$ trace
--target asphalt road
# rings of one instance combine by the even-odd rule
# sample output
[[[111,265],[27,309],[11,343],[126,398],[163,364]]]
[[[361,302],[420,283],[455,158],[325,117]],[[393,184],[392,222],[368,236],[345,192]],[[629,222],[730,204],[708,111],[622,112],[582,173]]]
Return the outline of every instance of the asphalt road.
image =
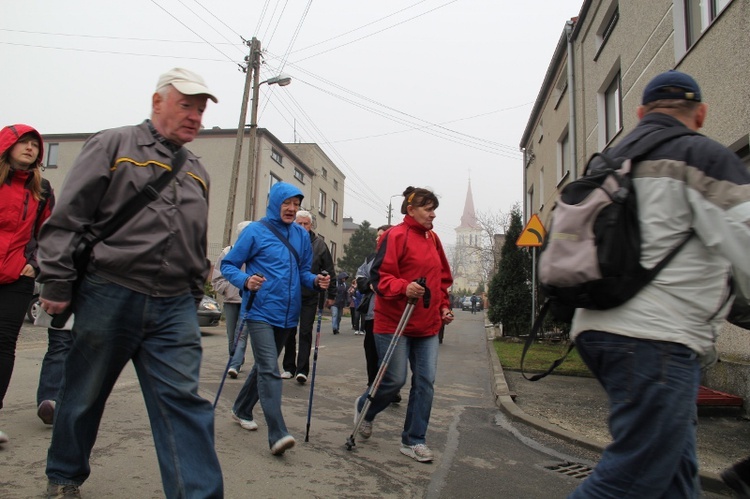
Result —
[[[427,440],[437,459],[431,464],[418,463],[400,454],[399,441],[407,401],[390,407],[376,419],[373,437],[365,441],[358,437],[356,447],[349,452],[344,445],[352,430],[353,401],[365,386],[366,378],[362,339],[345,326],[337,337],[330,333],[330,322],[324,321],[316,378],[309,442],[304,442],[310,385],[284,381],[283,408],[287,424],[298,444],[282,457],[271,456],[267,444],[265,423],[258,413],[259,431],[246,432],[230,419],[229,410],[252,363],[251,351],[238,380],[227,380],[216,413],[216,444],[224,475],[226,497],[231,498],[483,498],[487,497],[532,498],[563,498],[576,487],[596,458],[596,454],[534,432],[508,420],[495,406],[483,315],[457,311],[455,322],[446,329],[445,341],[440,348],[435,398]],[[137,378],[130,364],[121,376],[108,402],[92,458],[92,475],[82,488],[83,498],[158,498],[163,496],[151,434]],[[43,470],[51,431],[36,417],[35,394],[41,360],[46,348],[46,330],[27,325],[22,331],[13,378],[0,417],[0,427],[12,440],[0,449],[0,459],[4,464],[0,477],[0,497],[8,499],[38,497],[47,485]],[[222,327],[204,329],[201,394],[209,400],[214,399],[227,359],[226,338]],[[558,468],[572,469],[570,476]]]

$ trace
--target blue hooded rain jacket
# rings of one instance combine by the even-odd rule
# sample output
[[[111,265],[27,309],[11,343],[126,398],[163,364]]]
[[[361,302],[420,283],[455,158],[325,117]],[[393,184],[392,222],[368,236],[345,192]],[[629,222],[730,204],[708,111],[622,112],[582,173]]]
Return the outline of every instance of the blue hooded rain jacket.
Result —
[[[242,317],[249,320],[265,322],[277,327],[289,328],[297,326],[301,307],[301,286],[313,289],[316,275],[310,272],[312,257],[312,247],[309,234],[303,227],[293,222],[288,224],[281,221],[281,205],[287,199],[294,197],[304,198],[301,189],[284,182],[278,182],[271,188],[266,215],[262,220],[271,224],[286,238],[299,255],[299,262],[283,242],[262,223],[252,223],[242,231],[237,241],[221,263],[221,271],[225,278],[242,291]],[[244,288],[246,280],[255,273],[261,274],[267,279],[258,291],[251,310],[247,312],[247,304],[251,293]]]

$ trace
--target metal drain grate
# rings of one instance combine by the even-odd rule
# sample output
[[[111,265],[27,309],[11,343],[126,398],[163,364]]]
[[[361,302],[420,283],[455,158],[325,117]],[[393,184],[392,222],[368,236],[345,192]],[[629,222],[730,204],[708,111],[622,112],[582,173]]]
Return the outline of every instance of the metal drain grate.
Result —
[[[593,470],[590,467],[577,463],[567,462],[548,466],[545,466],[546,469],[572,477],[578,479],[584,479],[588,477]]]

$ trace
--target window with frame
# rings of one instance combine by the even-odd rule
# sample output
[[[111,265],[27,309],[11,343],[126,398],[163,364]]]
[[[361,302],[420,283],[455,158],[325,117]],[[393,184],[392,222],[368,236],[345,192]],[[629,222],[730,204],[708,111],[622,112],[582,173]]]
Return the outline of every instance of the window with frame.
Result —
[[[618,2],[613,2],[605,15],[604,20],[596,32],[595,42],[596,44],[596,52],[594,57],[594,61],[598,58],[599,54],[606,43],[609,37],[614,30],[619,18],[619,6]]]
[[[684,0],[685,35],[688,48],[695,44],[700,37],[708,28],[711,24],[732,0]]]
[[[329,247],[332,258],[332,259],[335,263],[337,260],[337,246],[335,242],[331,241]]]
[[[339,185],[338,180],[334,179],[333,182],[333,186],[335,190],[338,190]]]
[[[270,192],[271,188],[277,183],[282,181],[279,177],[272,173],[270,173],[269,178],[269,185],[266,202],[267,205],[270,199]]]
[[[331,212],[330,214],[332,222],[337,223],[338,223],[338,203],[336,200],[332,200],[331,203]]]
[[[46,168],[57,168],[58,164],[59,143],[48,143],[46,146],[46,151],[44,155],[43,166]]]
[[[565,177],[570,168],[569,166],[570,158],[570,146],[569,133],[566,127],[564,134],[558,142],[558,157],[557,180],[559,182]]]
[[[328,173],[326,168],[322,168],[321,171],[321,176],[325,179],[327,179],[327,175]]]
[[[304,182],[304,173],[300,170],[297,168],[295,168],[294,171],[294,178],[300,181],[300,182]]]
[[[543,209],[544,201],[544,167],[541,167],[539,173],[539,184],[538,188],[539,210]]]
[[[534,198],[534,187],[533,185],[528,189],[527,196],[527,205],[532,212],[534,212],[533,204]]]
[[[319,197],[318,210],[321,215],[325,216],[326,214],[327,197],[326,193],[322,190],[319,190]]]
[[[608,144],[619,132],[622,128],[622,97],[620,71],[617,71],[610,83],[603,93],[604,101],[604,134],[605,144]]]
[[[283,161],[283,157],[280,152],[279,153],[276,149],[272,149],[271,152],[271,158],[280,165],[282,165]]]

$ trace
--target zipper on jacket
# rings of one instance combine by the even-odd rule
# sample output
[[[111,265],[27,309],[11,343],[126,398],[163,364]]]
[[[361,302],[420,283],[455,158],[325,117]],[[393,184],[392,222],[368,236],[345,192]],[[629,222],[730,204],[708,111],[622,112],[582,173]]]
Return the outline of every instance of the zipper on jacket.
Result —
[[[30,194],[27,190],[26,192],[25,190],[23,207],[22,220],[25,220],[28,213],[28,209]]]

